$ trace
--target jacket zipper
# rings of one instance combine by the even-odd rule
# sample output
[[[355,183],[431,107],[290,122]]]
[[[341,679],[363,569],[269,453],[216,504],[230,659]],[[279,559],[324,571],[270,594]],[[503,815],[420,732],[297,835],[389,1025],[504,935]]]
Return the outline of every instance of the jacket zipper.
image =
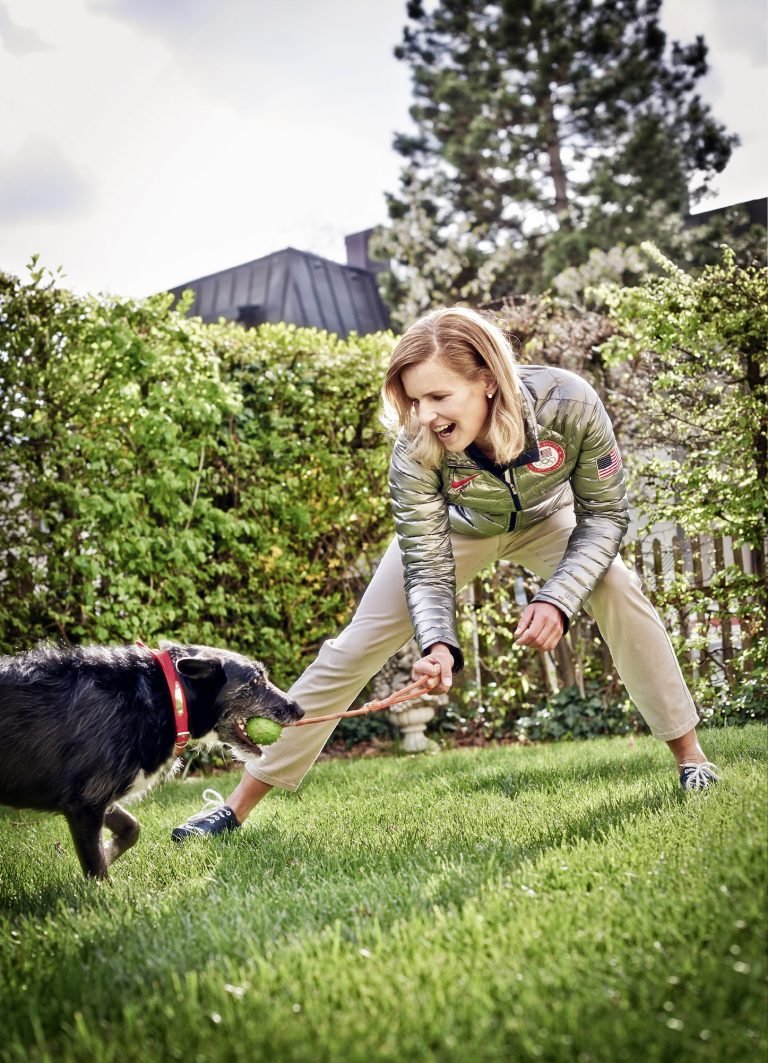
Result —
[[[507,467],[504,471],[503,478],[512,498],[515,509],[510,515],[508,531],[513,531],[515,527],[517,513],[522,508],[516,488],[513,472],[511,468]]]

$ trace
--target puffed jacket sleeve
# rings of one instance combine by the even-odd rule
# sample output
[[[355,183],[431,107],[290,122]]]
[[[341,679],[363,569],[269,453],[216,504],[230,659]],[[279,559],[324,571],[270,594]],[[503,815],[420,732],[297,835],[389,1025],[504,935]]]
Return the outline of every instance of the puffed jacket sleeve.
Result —
[[[610,420],[600,399],[589,385],[585,385],[589,401],[569,433],[570,440],[579,446],[578,458],[570,478],[574,499],[576,523],[562,560],[533,599],[557,605],[569,620],[583,605],[616,557],[629,523],[629,511],[621,459]]]
[[[422,653],[426,654],[431,646],[438,642],[448,644],[454,657],[454,671],[459,671],[464,664],[456,629],[456,579],[447,501],[442,492],[440,470],[426,468],[408,456],[405,440],[401,434],[394,447],[390,468],[390,493],[397,535],[404,567],[405,592],[417,643]]]

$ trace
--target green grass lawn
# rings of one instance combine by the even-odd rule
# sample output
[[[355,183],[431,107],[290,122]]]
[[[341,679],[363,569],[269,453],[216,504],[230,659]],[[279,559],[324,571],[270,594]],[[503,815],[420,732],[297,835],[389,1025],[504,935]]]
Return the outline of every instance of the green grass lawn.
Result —
[[[758,1061],[766,1059],[767,730],[753,726],[705,733],[706,750],[724,771],[721,785],[699,796],[680,793],[667,748],[649,738],[445,752],[437,756],[323,762],[311,773],[300,795],[272,794],[237,835],[174,847],[168,831],[194,809],[210,779],[167,783],[136,807],[144,828],[139,844],[115,865],[110,885],[83,883],[63,818],[0,809],[0,1060],[17,1061],[313,1061],[664,1060]]]

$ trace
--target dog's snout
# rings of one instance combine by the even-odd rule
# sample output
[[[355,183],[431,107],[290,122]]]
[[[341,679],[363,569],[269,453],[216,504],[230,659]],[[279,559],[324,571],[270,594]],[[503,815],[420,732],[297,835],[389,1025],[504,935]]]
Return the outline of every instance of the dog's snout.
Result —
[[[286,699],[283,704],[282,709],[280,713],[282,723],[293,723],[301,719],[305,715],[304,711],[297,702]]]
[[[277,687],[270,684],[260,693],[259,706],[253,714],[266,716],[281,724],[286,725],[301,719],[304,715],[304,711],[298,703]]]

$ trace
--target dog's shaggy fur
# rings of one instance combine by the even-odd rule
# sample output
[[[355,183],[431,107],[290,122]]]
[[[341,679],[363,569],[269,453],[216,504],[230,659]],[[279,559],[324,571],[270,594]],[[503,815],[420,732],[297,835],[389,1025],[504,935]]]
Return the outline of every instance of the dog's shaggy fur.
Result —
[[[93,647],[69,648],[43,646],[21,655],[0,657],[0,804],[64,813],[85,877],[106,878],[109,865],[138,840],[139,823],[116,801],[138,797],[159,778],[174,771],[176,728],[170,692],[160,666],[146,648],[133,646],[111,648]],[[284,725],[303,717],[302,709],[269,681],[263,665],[239,654],[207,647],[169,644],[168,649],[186,697],[191,739],[228,744],[241,760],[261,752],[245,735],[244,722],[250,716],[264,717]],[[108,841],[101,840],[104,825],[113,833]]]

